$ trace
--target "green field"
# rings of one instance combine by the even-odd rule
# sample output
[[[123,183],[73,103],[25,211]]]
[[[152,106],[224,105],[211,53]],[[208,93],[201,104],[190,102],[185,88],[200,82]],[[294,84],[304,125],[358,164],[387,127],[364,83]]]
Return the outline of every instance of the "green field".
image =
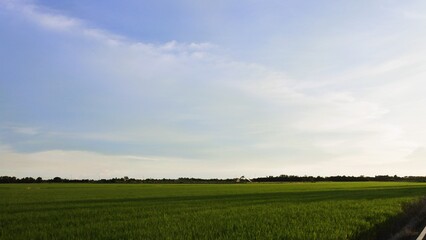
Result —
[[[402,205],[426,195],[426,184],[412,183],[363,182],[365,183],[294,183],[272,184],[195,184],[189,185],[167,184],[0,184],[0,239],[359,239],[374,239],[376,231],[389,223],[391,219],[402,211]]]

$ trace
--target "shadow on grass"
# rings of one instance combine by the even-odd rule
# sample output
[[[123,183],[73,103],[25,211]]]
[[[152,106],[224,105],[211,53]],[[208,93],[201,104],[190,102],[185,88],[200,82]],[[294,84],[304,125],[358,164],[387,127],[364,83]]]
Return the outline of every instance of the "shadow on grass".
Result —
[[[388,219],[384,222],[367,231],[361,232],[355,235],[351,240],[414,240],[419,235],[423,228],[426,223],[426,198],[423,198],[415,202],[407,203],[401,207],[403,211],[399,214]]]
[[[130,203],[136,203],[157,205],[165,204],[188,203],[200,201],[216,202],[218,203],[225,202],[229,205],[235,203],[235,205],[251,205],[282,202],[291,203],[308,203],[326,201],[357,200],[364,200],[387,199],[405,197],[420,197],[426,195],[426,188],[412,187],[401,188],[397,187],[396,188],[376,189],[337,190],[308,191],[294,192],[253,193],[247,194],[206,195],[178,196],[149,197],[133,198],[88,199],[83,200],[61,201],[50,201],[36,202],[20,204],[22,208],[10,211],[19,212],[53,210],[80,208],[86,205],[91,205],[88,207],[107,205],[124,205]],[[25,206],[29,206],[28,210]]]

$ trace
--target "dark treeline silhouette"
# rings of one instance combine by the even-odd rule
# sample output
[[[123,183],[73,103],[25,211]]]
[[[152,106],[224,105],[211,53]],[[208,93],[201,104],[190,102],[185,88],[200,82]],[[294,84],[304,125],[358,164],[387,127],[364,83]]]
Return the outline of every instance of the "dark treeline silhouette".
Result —
[[[93,180],[95,179],[69,179],[57,177],[50,179],[43,179],[40,177],[36,178],[28,177],[20,178],[8,176],[0,176],[0,183],[234,183],[237,181],[234,179],[212,179],[190,178],[166,179],[167,178],[159,179],[150,179],[152,178],[144,179],[138,179],[125,177],[121,178],[103,179]]]
[[[373,177],[367,176],[344,176],[346,175],[338,176],[328,176],[324,177],[320,176],[315,177],[313,176],[306,176],[284,175],[279,176],[274,176],[262,177],[252,179],[252,181],[259,182],[349,182],[372,181],[405,181],[422,182],[426,182],[426,176],[410,176],[400,177],[396,175],[392,176],[386,175],[377,175]]]
[[[125,177],[121,178],[103,179],[96,180],[92,179],[69,179],[57,177],[50,179],[43,179],[40,177],[35,178],[29,177],[19,178],[11,176],[0,176],[0,183],[173,183],[177,184],[182,183],[246,183],[249,181],[247,180],[236,181],[240,178],[230,179],[212,179],[190,178],[166,179],[167,178],[159,179],[137,179]],[[251,179],[252,182],[273,182],[277,183],[282,182],[351,182],[374,181],[395,181],[418,182],[426,182],[426,176],[410,176],[400,177],[396,175],[392,176],[386,175],[378,175],[373,177],[367,176],[328,176],[324,177],[320,176],[315,177],[311,176],[281,175],[279,176],[274,176],[260,177]]]

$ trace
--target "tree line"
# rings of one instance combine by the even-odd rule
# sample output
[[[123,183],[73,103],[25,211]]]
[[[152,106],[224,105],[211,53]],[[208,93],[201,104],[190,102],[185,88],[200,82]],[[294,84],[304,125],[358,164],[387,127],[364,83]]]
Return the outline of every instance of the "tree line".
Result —
[[[126,177],[121,178],[101,179],[68,179],[59,177],[55,177],[50,179],[44,179],[40,177],[35,178],[31,177],[18,178],[13,176],[0,176],[0,183],[174,183],[176,184],[189,183],[245,183],[249,181],[245,179],[236,180],[240,178],[216,179],[188,178],[166,179],[167,178],[159,179],[150,178],[146,179],[138,179]],[[400,177],[396,175],[392,176],[386,175],[377,175],[373,177],[369,176],[325,176],[327,177],[319,176],[307,176],[285,175],[281,175],[279,176],[274,176],[260,177],[251,179],[252,182],[273,182],[277,183],[282,182],[351,182],[374,181],[396,181],[419,182],[426,182],[426,176],[408,176]]]
[[[211,179],[191,178],[187,178],[169,179],[165,178],[161,179],[155,179],[151,178],[145,179],[138,179],[126,177],[121,178],[101,179],[71,179],[56,177],[49,179],[44,179],[40,177],[35,178],[31,177],[18,178],[13,176],[0,176],[0,183],[234,183],[236,179]]]
[[[392,176],[388,175],[377,175],[373,177],[369,176],[348,176],[344,175],[330,176],[315,176],[317,177],[311,176],[307,176],[285,175],[281,175],[279,176],[275,176],[261,177],[253,179],[252,181],[261,182],[351,182],[374,181],[403,181],[422,182],[426,182],[426,176],[407,176],[401,177],[396,175]]]

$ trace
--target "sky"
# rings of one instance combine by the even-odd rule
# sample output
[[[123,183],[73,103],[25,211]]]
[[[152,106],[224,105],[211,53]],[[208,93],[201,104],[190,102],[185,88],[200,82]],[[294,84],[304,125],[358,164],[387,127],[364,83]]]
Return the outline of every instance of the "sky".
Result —
[[[426,161],[426,107],[426,1],[371,1],[221,0],[178,0],[174,1],[156,0],[100,1],[10,0],[0,0],[0,175],[23,177],[106,178],[127,176],[137,178],[167,178],[188,177],[215,178],[254,177],[285,174],[304,175],[425,175]]]

